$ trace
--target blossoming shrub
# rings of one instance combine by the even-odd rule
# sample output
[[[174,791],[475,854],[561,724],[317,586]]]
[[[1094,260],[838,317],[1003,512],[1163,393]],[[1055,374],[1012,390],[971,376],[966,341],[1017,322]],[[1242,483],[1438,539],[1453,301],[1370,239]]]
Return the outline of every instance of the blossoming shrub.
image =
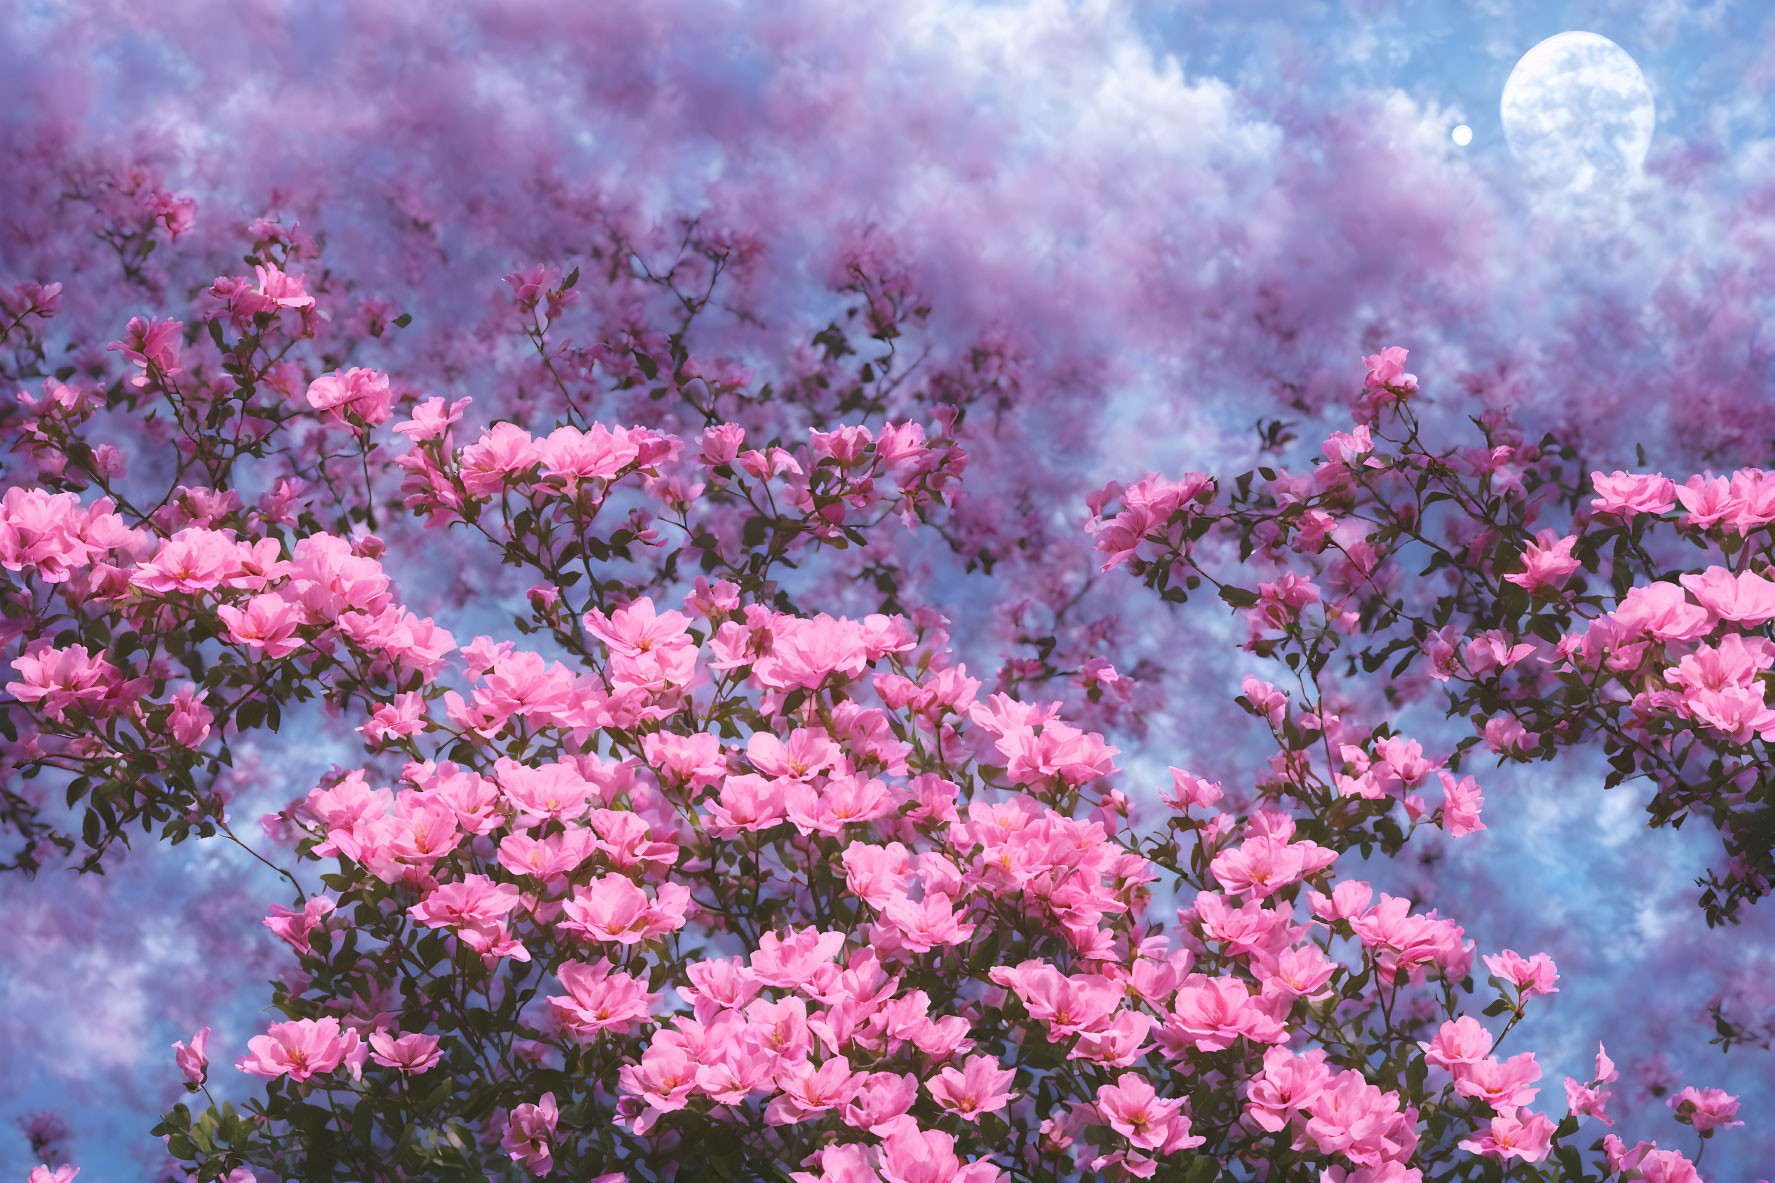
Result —
[[[1759,894],[1757,764],[1741,750],[1768,726],[1756,677],[1771,664],[1749,535],[1754,493],[1690,489],[1703,509],[1659,532],[1665,485],[1621,476],[1599,489],[1606,519],[1573,539],[1522,540],[1540,508],[1575,504],[1568,449],[1489,440],[1469,485],[1418,445],[1399,357],[1376,358],[1367,417],[1309,476],[1240,479],[1226,504],[1206,476],[1107,490],[1096,545],[1175,600],[1208,574],[1196,545],[1223,535],[1281,572],[1254,589],[1223,580],[1222,598],[1249,613],[1252,648],[1287,663],[1300,697],[1249,678],[1243,696],[1278,745],[1267,780],[1231,789],[1174,769],[1160,824],[1137,826],[1108,741],[1039,691],[1061,673],[1037,663],[989,690],[955,659],[941,611],[902,599],[890,563],[876,565],[880,612],[831,610],[803,567],[834,550],[886,555],[889,532],[989,563],[963,512],[960,422],[990,382],[943,381],[891,419],[896,326],[921,313],[859,271],[856,326],[815,340],[855,381],[807,383],[769,431],[742,422],[766,396],[735,363],[699,362],[678,324],[625,323],[582,352],[563,349],[550,327],[579,291],[577,271],[509,275],[519,333],[536,354],[537,399],[472,430],[469,405],[407,389],[396,374],[349,363],[357,347],[405,326],[379,306],[336,335],[312,242],[269,222],[255,228],[254,275],[217,278],[191,321],[138,316],[102,359],[45,373],[49,287],[13,289],[17,368],[41,380],[17,436],[35,471],[0,497],[0,556],[14,665],[6,816],[20,869],[75,851],[95,870],[134,827],[172,840],[235,833],[220,784],[240,735],[324,710],[355,726],[367,754],[260,824],[283,845],[291,896],[266,907],[296,966],[274,986],[267,1029],[224,1057],[202,1029],[173,1058],[195,1095],[221,1070],[265,1080],[248,1102],[176,1106],[155,1131],[193,1179],[468,1179],[521,1173],[607,1180],[778,1178],[903,1183],[1075,1178],[1312,1178],[1348,1183],[1517,1178],[1694,1180],[1686,1149],[1628,1143],[1607,1130],[1613,1066],[1600,1048],[1591,1080],[1562,1082],[1570,1116],[1551,1118],[1535,1053],[1501,1046],[1558,975],[1546,954],[1476,949],[1458,922],[1339,871],[1349,853],[1397,852],[1423,824],[1457,836],[1481,828],[1482,791],[1459,758],[1330,710],[1318,682],[1340,650],[1361,670],[1428,660],[1496,752],[1528,759],[1603,732],[1622,770],[1668,776],[1670,811],[1711,809],[1738,859],[1713,898],[1722,911]],[[392,566],[423,579],[426,547],[441,536],[532,581],[507,635],[460,639],[405,605]],[[625,278],[693,317],[731,256],[718,244],[699,254],[707,289],[672,271]],[[1721,552],[1693,581],[1641,580],[1670,533]],[[1736,1120],[1736,1097],[1692,1086],[1672,1106],[1705,1139]],[[1453,590],[1393,574],[1407,542],[1452,562]],[[651,427],[595,415],[596,396],[673,404]],[[1078,672],[1096,697],[1122,677],[1097,664]],[[45,783],[79,814],[78,835],[59,826]],[[1610,599],[1572,578],[1602,568],[1606,543]],[[1436,507],[1463,554],[1427,531]]]
[[[1453,779],[1476,748],[1509,762],[1549,761],[1568,748],[1598,744],[1608,759],[1607,785],[1642,776],[1656,785],[1648,813],[1654,827],[1701,815],[1721,833],[1728,862],[1703,879],[1701,901],[1711,925],[1767,893],[1775,873],[1775,771],[1765,746],[1775,735],[1765,675],[1775,664],[1775,578],[1770,577],[1775,474],[1755,468],[1676,481],[1660,473],[1589,472],[1575,447],[1551,437],[1532,443],[1496,414],[1477,421],[1484,442],[1467,448],[1434,447],[1409,404],[1418,384],[1397,347],[1372,357],[1354,431],[1333,433],[1310,472],[1265,468],[1237,479],[1222,503],[1220,484],[1204,476],[1109,486],[1093,497],[1095,538],[1106,568],[1124,565],[1167,600],[1181,603],[1206,580],[1246,617],[1249,650],[1285,661],[1325,758],[1325,786],[1345,810],[1403,795],[1386,756],[1347,735],[1325,710],[1322,682],[1345,691],[1385,670],[1379,691],[1391,709],[1423,700],[1440,687],[1436,712],[1471,725],[1446,762],[1423,764],[1402,781],[1408,791],[1434,771],[1446,787],[1444,825],[1464,829],[1472,778]],[[1272,574],[1252,588],[1221,566],[1229,550]],[[1282,724],[1276,699],[1252,697],[1251,708]],[[1406,794],[1406,815],[1414,822],[1425,808]]]

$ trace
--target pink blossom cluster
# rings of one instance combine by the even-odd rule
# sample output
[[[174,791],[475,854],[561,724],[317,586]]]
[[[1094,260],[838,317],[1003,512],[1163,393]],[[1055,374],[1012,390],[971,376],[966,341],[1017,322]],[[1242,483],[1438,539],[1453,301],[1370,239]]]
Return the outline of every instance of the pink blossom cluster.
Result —
[[[1350,432],[1333,432],[1307,474],[1267,468],[1141,519],[1146,494],[1109,485],[1089,502],[1098,536],[1129,514],[1133,531],[1113,545],[1113,559],[1175,603],[1212,579],[1221,598],[1245,616],[1250,651],[1313,673],[1309,693],[1353,693],[1326,669],[1336,650],[1365,649],[1365,673],[1391,663],[1392,681],[1373,689],[1396,703],[1443,691],[1450,716],[1467,715],[1475,733],[1439,762],[1404,753],[1402,736],[1369,736],[1309,701],[1294,728],[1320,734],[1336,754],[1329,781],[1340,795],[1400,802],[1408,825],[1428,813],[1415,788],[1433,773],[1444,786],[1443,828],[1456,836],[1479,830],[1477,784],[1459,771],[1462,756],[1476,741],[1502,760],[1542,760],[1591,738],[1601,738],[1613,759],[1612,784],[1632,774],[1657,783],[1656,824],[1707,811],[1728,841],[1729,866],[1709,878],[1703,902],[1715,920],[1767,891],[1775,865],[1753,817],[1762,790],[1756,752],[1775,735],[1764,675],[1775,663],[1775,579],[1768,575],[1775,483],[1759,468],[1677,482],[1659,473],[1594,471],[1583,484],[1569,445],[1530,442],[1500,414],[1482,419],[1486,445],[1431,453],[1413,408],[1418,386],[1401,372],[1403,349],[1368,358],[1367,392],[1388,391]],[[1245,702],[1279,729],[1284,723],[1283,699],[1250,677]],[[1215,572],[1234,553],[1262,564],[1255,579]],[[1406,576],[1408,562],[1434,578],[1412,583]],[[1567,525],[1534,524],[1561,513]]]
[[[1752,542],[1767,523],[1759,479],[1661,489],[1618,474],[1586,521],[1528,534],[1539,509],[1494,520],[1486,506],[1551,490],[1553,456],[1494,418],[1484,445],[1431,458],[1408,423],[1418,384],[1397,347],[1372,355],[1355,425],[1328,435],[1309,474],[1144,479],[1091,497],[1090,546],[1178,603],[1208,581],[1240,618],[1250,655],[1286,663],[1293,679],[1245,677],[1239,700],[1276,748],[1266,770],[1233,790],[1177,769],[1156,819],[1123,792],[1119,742],[1150,671],[1111,657],[1114,614],[1069,618],[1082,596],[1059,572],[1086,549],[1029,506],[966,483],[987,419],[1021,397],[1017,347],[998,339],[922,373],[894,345],[929,315],[888,244],[863,235],[834,286],[853,310],[767,382],[695,331],[729,268],[743,287],[751,243],[690,222],[662,267],[611,217],[584,272],[545,263],[512,273],[490,325],[525,361],[479,402],[385,360],[405,316],[332,275],[309,233],[270,215],[250,226],[252,275],[213,275],[190,311],[136,316],[78,383],[35,370],[17,436],[30,476],[0,497],[0,552],[14,680],[5,759],[89,802],[78,844],[23,795],[5,806],[38,861],[83,844],[95,861],[131,823],[238,843],[222,772],[242,737],[306,708],[366,752],[260,822],[298,897],[265,906],[286,967],[236,1069],[269,1082],[250,1110],[174,1108],[157,1130],[180,1169],[202,1178],[510,1170],[601,1179],[736,1175],[780,1163],[800,1179],[983,1183],[1008,1176],[1143,1178],[1210,1165],[1242,1176],[1296,1168],[1345,1182],[1487,1177],[1495,1162],[1584,1159],[1602,1171],[1681,1179],[1691,1159],[1650,1145],[1593,1149],[1538,1109],[1538,1055],[1495,1050],[1558,978],[1547,954],[1480,953],[1460,921],[1398,890],[1378,890],[1345,858],[1483,830],[1481,785],[1461,761],[1480,742],[1514,757],[1579,740],[1586,723],[1533,714],[1550,678],[1583,680],[1641,747],[1672,719],[1739,746],[1764,739],[1759,676],[1775,661]],[[1428,662],[1421,683],[1487,698],[1475,735],[1451,746],[1331,687],[1337,650],[1364,662]],[[971,677],[922,547],[962,569],[1026,574],[1030,594],[1004,614],[1025,654]],[[1678,537],[1716,547],[1720,562],[1695,570],[1591,592],[1594,534],[1654,517]],[[133,260],[190,230],[188,209],[148,175],[91,192]],[[1408,580],[1397,553],[1434,520],[1452,600],[1417,615],[1442,585]],[[1670,1107],[1701,1136],[1733,1125],[1738,1098],[1691,1086]],[[1572,1114],[1606,1122],[1612,1066],[1565,1087]],[[209,1026],[173,1053],[187,1086],[212,1089]],[[11,288],[20,327],[58,312],[56,290]],[[513,620],[456,630],[455,597]],[[127,453],[100,437],[121,421],[143,434]],[[1215,578],[1214,550],[1263,569]],[[1471,1013],[1510,1017],[1495,1038]]]

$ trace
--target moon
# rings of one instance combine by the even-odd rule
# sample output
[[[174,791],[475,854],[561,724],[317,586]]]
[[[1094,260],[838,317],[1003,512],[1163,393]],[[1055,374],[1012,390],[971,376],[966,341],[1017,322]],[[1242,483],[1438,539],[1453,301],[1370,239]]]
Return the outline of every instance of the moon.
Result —
[[[1633,57],[1605,36],[1573,30],[1550,37],[1531,48],[1514,67],[1503,88],[1500,109],[1507,145],[1528,179],[1541,188],[1579,194],[1610,190],[1638,176],[1649,149],[1657,116],[1651,87]]]

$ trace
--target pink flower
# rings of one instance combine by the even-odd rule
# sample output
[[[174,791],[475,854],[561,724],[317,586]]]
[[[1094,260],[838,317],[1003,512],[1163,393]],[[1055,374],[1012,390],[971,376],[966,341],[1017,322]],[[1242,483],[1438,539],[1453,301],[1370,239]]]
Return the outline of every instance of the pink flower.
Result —
[[[1197,894],[1193,911],[1204,938],[1224,943],[1229,951],[1241,956],[1274,956],[1296,942],[1302,930],[1291,923],[1292,908],[1266,908],[1263,901],[1252,899],[1239,908],[1231,908],[1219,893],[1202,892]],[[1217,822],[1231,823],[1231,815],[1222,814],[1215,818]]]
[[[1692,1125],[1696,1130],[1705,1134],[1715,1129],[1743,1125],[1742,1121],[1732,1120],[1739,1111],[1739,1097],[1727,1094],[1719,1088],[1698,1089],[1691,1086],[1686,1087],[1667,1101],[1667,1105],[1675,1111],[1679,1120]]]
[[[1298,1056],[1283,1047],[1272,1047],[1265,1051],[1262,1071],[1249,1080],[1247,1112],[1260,1127],[1271,1132],[1281,1131],[1292,1118],[1312,1105],[1331,1080],[1333,1074],[1325,1065],[1326,1051],[1316,1048]]]
[[[1357,426],[1353,432],[1334,431],[1321,447],[1325,455],[1333,464],[1353,465],[1373,453],[1373,444],[1370,428],[1366,424]]]
[[[462,449],[459,455],[461,478],[465,491],[472,497],[495,497],[502,494],[508,482],[513,481],[538,463],[539,455],[535,442],[528,433],[515,423],[501,422],[493,426],[476,441]]]
[[[1595,511],[1629,519],[1639,514],[1663,514],[1674,507],[1676,498],[1675,483],[1661,474],[1630,474],[1618,470],[1607,476],[1597,471],[1590,474],[1598,496],[1589,503]]]
[[[757,981],[764,985],[795,989],[807,986],[827,968],[837,973],[833,961],[845,944],[846,936],[842,931],[822,931],[810,925],[785,937],[769,932],[761,936],[758,949],[751,955],[750,968]]]
[[[259,293],[278,306],[297,309],[314,306],[315,301],[305,290],[305,276],[285,274],[276,264],[268,265],[255,265],[254,269],[257,277]]]
[[[1736,685],[1717,688],[1690,688],[1682,695],[1681,706],[1690,715],[1739,744],[1748,743],[1752,735],[1768,739],[1775,736],[1775,713],[1766,702],[1762,686],[1759,682],[1748,685]]]
[[[1574,536],[1559,537],[1554,530],[1544,529],[1537,533],[1535,541],[1522,554],[1524,568],[1522,572],[1505,575],[1504,579],[1532,593],[1543,588],[1554,589],[1561,587],[1580,566],[1580,561],[1571,554],[1578,539]]]
[[[370,426],[377,426],[392,417],[391,407],[394,395],[388,374],[359,367],[354,367],[315,379],[308,388],[306,395],[308,403],[317,410],[324,412],[330,421],[342,423],[348,413]]]
[[[870,1165],[870,1159],[862,1143],[829,1144],[813,1152],[802,1165],[818,1167],[818,1174],[808,1171],[790,1171],[787,1177],[795,1183],[879,1183],[880,1177]]]
[[[1327,994],[1324,988],[1339,967],[1318,944],[1310,944],[1286,949],[1272,960],[1266,959],[1254,965],[1261,978],[1265,995],[1305,996],[1319,999]]]
[[[1762,702],[1761,688],[1756,683],[1758,675],[1775,665],[1775,646],[1763,638],[1731,633],[1724,637],[1717,646],[1703,644],[1679,660],[1676,668],[1665,671],[1666,680],[1688,692],[1685,701],[1699,697],[1701,691],[1742,689],[1756,691],[1749,697],[1756,702]]]
[[[1444,793],[1441,822],[1444,831],[1455,838],[1486,829],[1479,815],[1485,801],[1477,782],[1472,776],[1464,776],[1458,781],[1445,769],[1438,772]]]
[[[1159,1100],[1151,1084],[1141,1075],[1130,1072],[1120,1074],[1115,1083],[1099,1086],[1096,1095],[1097,1109],[1112,1128],[1135,1146],[1144,1149],[1156,1149],[1165,1144],[1169,1136],[1171,1121],[1185,1103],[1182,1098]]]
[[[1074,787],[1117,771],[1113,760],[1118,750],[1105,743],[1101,735],[1084,731],[1055,719],[1043,725],[1039,736],[1032,728],[1015,728],[998,739],[998,748],[1005,757],[1005,774],[1021,785],[1033,785],[1057,778]]]
[[[914,1121],[908,1119],[898,1124],[881,1144],[877,1169],[884,1183],[996,1183],[1000,1175],[999,1167],[989,1162],[981,1161],[963,1164],[954,1151],[955,1139],[945,1132],[920,1130]]]
[[[864,1130],[879,1137],[884,1136],[896,1127],[898,1118],[906,1113],[917,1099],[918,1079],[910,1073],[897,1075],[885,1072],[868,1073],[864,1082],[842,1113],[845,1123],[855,1129]]]
[[[993,982],[1010,987],[1024,1004],[1032,1018],[1048,1022],[1050,1042],[1058,1042],[1085,1030],[1097,1028],[1118,1008],[1123,992],[1120,984],[1092,975],[1064,975],[1046,962],[1030,960],[1013,967],[996,967],[989,972]]]
[[[883,914],[886,922],[893,926],[903,944],[914,952],[927,952],[936,947],[957,945],[969,938],[975,930],[973,925],[963,923],[952,902],[941,894],[927,894],[921,901],[915,902],[900,896],[889,901]]]
[[[806,780],[833,769],[842,758],[842,752],[822,730],[804,727],[792,733],[787,742],[768,732],[754,732],[747,741],[746,757],[756,771],[766,776]]]
[[[1159,794],[1162,802],[1175,809],[1186,810],[1192,806],[1211,807],[1221,800],[1224,794],[1219,783],[1210,782],[1177,768],[1170,768],[1174,789],[1170,792],[1161,789]]]
[[[1113,1019],[1093,1030],[1082,1031],[1075,1046],[1068,1054],[1068,1059],[1088,1059],[1105,1066],[1129,1067],[1155,1045],[1146,1040],[1156,1022],[1150,1015],[1134,1011],[1122,1010]]]
[[[1540,1079],[1542,1072],[1532,1052],[1522,1052],[1502,1063],[1489,1056],[1462,1069],[1456,1076],[1456,1090],[1460,1095],[1482,1099],[1497,1112],[1506,1113],[1532,1102],[1539,1090],[1531,1084]]]
[[[1250,839],[1237,847],[1222,851],[1215,856],[1211,864],[1211,872],[1230,895],[1250,894],[1253,898],[1262,899],[1328,867],[1337,857],[1336,852],[1308,841],[1293,843],[1280,839],[1259,836]]]
[[[722,783],[716,800],[706,803],[704,825],[712,837],[731,838],[742,832],[769,829],[783,822],[787,810],[786,782],[749,774],[728,776]]]
[[[708,1056],[696,1067],[695,1086],[717,1104],[724,1105],[740,1105],[752,1093],[769,1091],[775,1082],[774,1075],[779,1058],[762,1049],[730,1042]]]
[[[1273,684],[1259,680],[1253,675],[1246,675],[1242,681],[1241,688],[1242,693],[1256,714],[1267,719],[1273,727],[1280,727],[1285,716],[1287,700],[1286,692],[1278,690]]]
[[[1735,471],[1729,482],[1736,508],[1728,522],[1742,538],[1752,531],[1775,520],[1775,472],[1748,468]]]
[[[1655,1142],[1640,1142],[1630,1149],[1615,1135],[1609,1134],[1603,1137],[1603,1145],[1607,1169],[1610,1174],[1621,1173],[1635,1169],[1647,1153],[1655,1149]]]
[[[835,1056],[816,1066],[806,1059],[778,1064],[774,1082],[781,1093],[765,1110],[765,1121],[772,1125],[792,1124],[807,1120],[820,1113],[844,1105],[853,1097],[861,1086],[862,1078],[852,1072],[845,1056]]]
[[[69,1183],[80,1173],[80,1169],[70,1164],[64,1164],[53,1169],[47,1164],[41,1164],[30,1171],[25,1183]]]
[[[1496,955],[1483,956],[1483,961],[1491,973],[1517,986],[1521,998],[1559,992],[1553,984],[1558,978],[1555,965],[1546,953],[1537,953],[1526,960],[1513,951],[1507,949]]]
[[[167,722],[176,743],[188,748],[196,748],[209,734],[215,717],[204,702],[204,694],[187,682],[176,691],[169,705]]]
[[[181,1040],[172,1045],[175,1050],[175,1059],[188,1084],[193,1087],[203,1084],[207,1076],[208,1060],[206,1050],[211,1028],[206,1026],[194,1034],[189,1047]]]
[[[595,422],[587,432],[568,425],[560,427],[536,444],[545,478],[558,482],[570,493],[584,480],[610,480],[640,456],[640,445],[625,428],[613,431]]]
[[[1563,1082],[1569,1111],[1574,1115],[1595,1117],[1608,1126],[1613,1126],[1613,1119],[1607,1115],[1604,1106],[1613,1093],[1608,1090],[1581,1083],[1567,1076]]]
[[[711,467],[732,465],[745,441],[745,432],[741,426],[730,422],[706,428],[701,437],[700,459]]]
[[[1415,375],[1404,372],[1403,367],[1410,351],[1400,346],[1388,346],[1375,355],[1366,356],[1361,360],[1367,369],[1364,379],[1364,387],[1370,389],[1395,388],[1414,391],[1418,386],[1418,380]]]
[[[263,650],[268,657],[277,658],[286,656],[301,648],[305,642],[296,636],[297,629],[304,623],[305,614],[301,606],[275,593],[266,593],[249,598],[244,607],[226,604],[217,606],[216,612],[228,629],[229,638],[235,642]]]
[[[643,746],[647,762],[658,770],[694,788],[704,788],[721,783],[727,772],[726,758],[718,736],[706,733],[683,737],[662,731],[644,736]]]
[[[1531,751],[1540,744],[1540,736],[1527,731],[1517,719],[1508,715],[1500,715],[1486,721],[1483,732],[1488,746],[1493,753],[1501,755]]]
[[[76,493],[49,494],[43,490],[13,487],[0,496],[0,565],[12,571],[34,568],[46,583],[67,583],[74,570],[87,566],[106,551],[127,543],[135,536],[114,512],[111,500],[103,497],[84,512]]]
[[[1373,897],[1373,887],[1364,881],[1346,880],[1334,885],[1332,893],[1329,897],[1315,891],[1308,891],[1309,903],[1314,915],[1328,922],[1339,920],[1353,920],[1364,913]]]
[[[815,456],[835,458],[846,466],[854,466],[862,457],[869,444],[873,442],[873,435],[867,427],[859,425],[840,427],[830,432],[814,430],[809,433],[810,449]]]
[[[659,872],[669,868],[678,860],[679,848],[674,840],[655,840],[655,833],[647,820],[635,813],[624,810],[597,808],[589,811],[587,819],[592,831],[592,846],[603,853],[614,868],[624,871],[652,864],[652,870]],[[581,831],[569,831],[559,837],[566,839]]]
[[[631,945],[683,927],[690,899],[690,889],[682,884],[668,882],[660,884],[655,899],[651,899],[627,877],[607,874],[574,891],[572,898],[563,905],[564,919],[558,925],[588,939]]]
[[[778,617],[772,626],[776,634],[769,650],[753,664],[753,674],[765,687],[776,690],[817,689],[834,675],[844,679],[859,677],[871,662],[887,651],[898,652],[910,646],[912,639],[909,633],[904,637],[870,636],[869,621],[887,625],[888,617],[872,617],[863,623],[821,614],[810,618]]]
[[[180,362],[183,323],[170,320],[146,320],[137,316],[128,322],[124,340],[111,342],[107,347],[108,351],[124,353],[125,358],[143,372],[130,380],[131,385],[138,388],[147,386],[155,372],[164,377],[173,377],[183,372]]]
[[[396,696],[395,702],[376,705],[368,720],[357,729],[372,744],[384,742],[391,736],[408,736],[425,729],[426,702],[419,692],[406,692]]]
[[[1488,1130],[1477,1136],[1460,1142],[1460,1147],[1477,1154],[1506,1161],[1514,1157],[1529,1163],[1538,1163],[1547,1157],[1556,1125],[1547,1115],[1519,1110],[1513,1110],[1493,1117]]]
[[[236,1062],[237,1070],[269,1078],[287,1074],[298,1082],[330,1073],[344,1063],[355,1080],[360,1076],[363,1062],[367,1055],[356,1031],[341,1032],[338,1019],[329,1016],[318,1020],[305,1019],[275,1024],[266,1033],[249,1040],[249,1054]]]
[[[1693,1163],[1680,1152],[1673,1150],[1648,1149],[1637,1164],[1642,1183],[1703,1183]]]
[[[1200,1051],[1212,1052],[1228,1049],[1241,1035],[1256,1043],[1283,1043],[1289,1037],[1284,1025],[1267,1011],[1260,1000],[1251,996],[1244,982],[1236,977],[1208,978],[1192,974],[1192,979],[1179,990],[1173,1003],[1172,1012],[1161,1033],[1161,1040],[1176,1059],[1184,1045],[1191,1044]]]
[[[647,1111],[636,1119],[634,1133],[644,1134],[662,1114],[684,1108],[696,1086],[698,1066],[681,1046],[656,1042],[643,1051],[640,1063],[624,1065],[619,1071],[619,1083],[623,1092],[644,1101]]]
[[[1003,1109],[1014,1094],[1006,1088],[1015,1078],[1015,1070],[1002,1067],[996,1058],[984,1055],[968,1057],[961,1072],[951,1066],[944,1068],[934,1079],[926,1081],[926,1087],[934,1099],[947,1111],[971,1121],[978,1121],[979,1115]]]
[[[442,1056],[437,1036],[414,1033],[395,1036],[384,1030],[379,1029],[370,1035],[371,1058],[383,1066],[397,1068],[407,1075],[423,1073],[436,1066]]]
[[[556,973],[568,992],[565,996],[549,996],[547,1002],[567,1030],[583,1038],[605,1030],[615,1029],[618,1034],[626,1034],[635,1021],[645,1019],[661,995],[657,992],[647,992],[645,981],[624,973],[612,973],[609,959],[601,959],[596,963],[564,962]]]
[[[41,702],[43,711],[52,718],[60,718],[70,706],[78,706],[92,714],[103,711],[111,694],[122,686],[122,672],[105,658],[103,650],[90,655],[83,645],[76,644],[63,649],[39,647],[13,659],[12,665],[21,674],[21,680],[7,683],[5,690],[22,703]]]
[[[705,619],[713,621],[738,610],[740,593],[739,586],[724,578],[711,585],[705,577],[700,575],[695,578],[692,591],[685,597],[686,606]]]
[[[1327,1167],[1321,1174],[1319,1183],[1422,1183],[1422,1171],[1397,1162],[1387,1162],[1372,1168],[1363,1168],[1349,1171],[1337,1166]]]
[[[441,884],[428,892],[420,902],[408,908],[408,912],[416,921],[429,927],[475,927],[495,923],[519,904],[520,892],[516,885],[496,883],[483,875],[470,875],[460,881]]]
[[[806,1000],[791,995],[778,1001],[757,997],[744,1008],[744,1015],[747,1025],[747,1039],[754,1045],[780,1059],[796,1060],[806,1058],[812,1045],[813,1032],[808,1021]]]
[[[164,542],[151,560],[138,566],[130,578],[134,586],[163,595],[203,593],[223,586],[263,584],[262,577],[243,578],[245,571],[241,553],[231,534],[192,526],[180,531]],[[276,569],[276,542],[271,542],[268,566]]]
[[[1761,625],[1775,618],[1775,581],[1749,570],[1734,574],[1725,568],[1715,566],[1700,573],[1683,574],[1678,580],[1702,606],[1724,620],[1751,626]]]
[[[511,1111],[501,1145],[514,1161],[522,1162],[535,1175],[545,1175],[553,1166],[552,1152],[549,1144],[556,1131],[559,1111],[552,1092],[543,1095],[537,1104],[520,1104]]]
[[[562,281],[558,269],[544,264],[536,264],[523,271],[518,271],[506,275],[502,278],[512,288],[514,301],[527,312],[533,314],[546,295],[550,297],[548,317],[552,319],[559,314],[559,290],[552,286]]]
[[[527,824],[545,820],[568,822],[580,817],[587,811],[594,788],[577,767],[568,762],[558,761],[535,767],[526,766],[502,756],[494,765],[500,788],[511,805],[517,809]]]
[[[1706,528],[1735,519],[1740,507],[1740,501],[1730,481],[1722,476],[1711,480],[1697,474],[1675,489],[1676,496],[1687,511],[1681,519],[1684,524]]]
[[[1657,581],[1630,589],[1612,614],[1612,619],[1621,630],[1624,638],[1646,635],[1657,641],[1689,641],[1704,637],[1714,627],[1714,617],[1709,609],[1689,602],[1683,588],[1672,582]]]
[[[1430,1043],[1419,1042],[1420,1048],[1424,1050],[1427,1063],[1446,1069],[1458,1076],[1465,1070],[1485,1060],[1489,1055],[1494,1044],[1492,1034],[1472,1016],[1462,1016],[1454,1021],[1443,1023]]]
[[[553,888],[564,886],[565,877],[577,869],[594,854],[596,847],[596,833],[582,828],[570,830],[539,840],[524,834],[510,834],[499,843],[499,864],[513,875],[539,877]]]
[[[1360,1166],[1377,1167],[1388,1161],[1407,1161],[1417,1146],[1417,1111],[1413,1107],[1401,1110],[1399,1096],[1370,1084],[1358,1071],[1348,1070],[1338,1075],[1307,1108],[1310,1115],[1304,1133],[1315,1141],[1323,1154],[1340,1154]]]
[[[597,610],[587,612],[582,620],[587,630],[604,642],[610,654],[610,677],[613,688],[633,687],[655,691],[688,685],[695,668],[696,644],[687,631],[690,619],[673,609],[657,614],[652,600],[643,596],[608,616]]]
[[[416,444],[437,439],[447,439],[450,426],[461,421],[464,412],[473,400],[465,397],[447,405],[442,397],[434,396],[414,408],[411,418],[393,426],[392,431],[405,435]]]
[[[281,905],[271,904],[270,913],[261,922],[303,956],[313,953],[309,935],[337,905],[330,897],[316,895],[306,900],[302,911],[298,913]]]
[[[1464,975],[1471,962],[1471,949],[1464,941],[1464,932],[1459,926],[1434,915],[1412,915],[1409,900],[1382,893],[1374,907],[1351,920],[1352,927],[1365,948],[1376,952],[1377,969],[1383,981],[1392,982],[1401,969],[1412,975],[1424,966],[1435,964],[1450,978]]]

